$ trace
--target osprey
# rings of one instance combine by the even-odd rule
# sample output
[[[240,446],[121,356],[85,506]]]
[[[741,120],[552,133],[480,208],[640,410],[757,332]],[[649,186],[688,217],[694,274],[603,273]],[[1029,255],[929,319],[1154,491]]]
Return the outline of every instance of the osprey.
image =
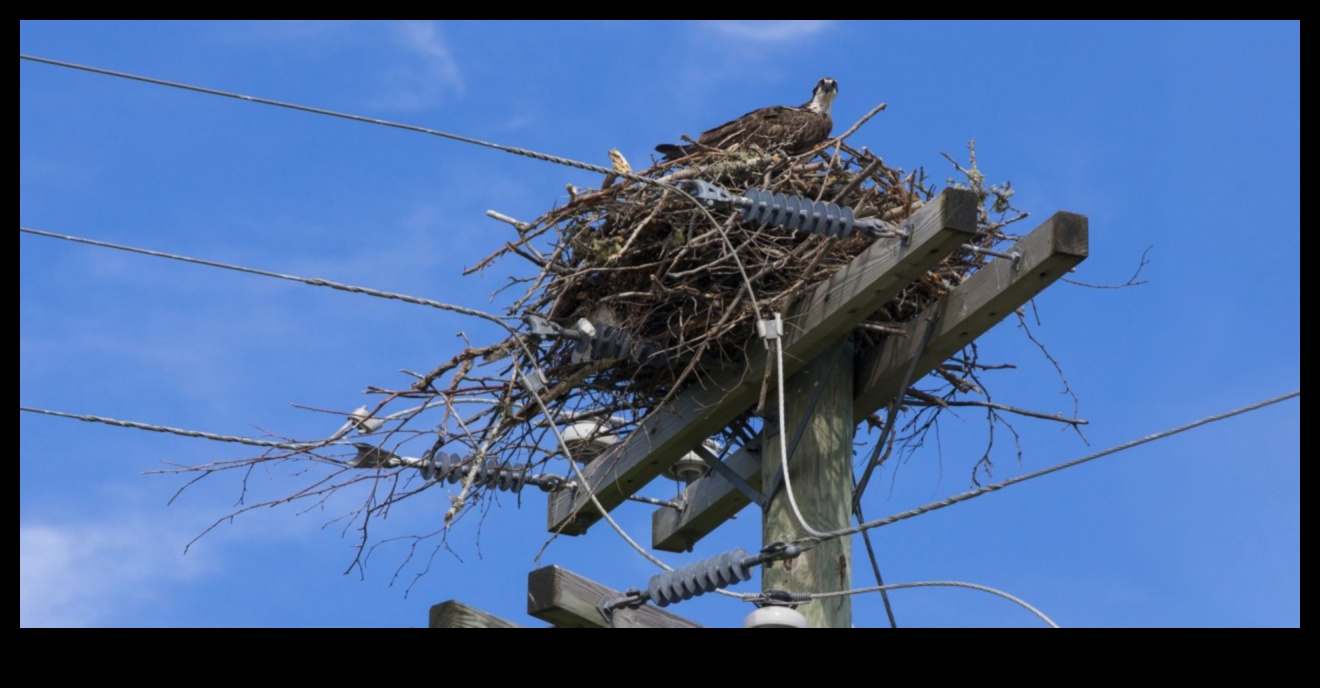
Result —
[[[766,149],[781,149],[790,154],[804,153],[827,139],[832,129],[831,106],[838,89],[836,80],[826,77],[818,82],[809,101],[799,107],[775,106],[759,109],[705,132],[692,145],[660,144],[655,149],[669,161],[676,160],[691,153],[706,149],[731,150],[751,145]]]

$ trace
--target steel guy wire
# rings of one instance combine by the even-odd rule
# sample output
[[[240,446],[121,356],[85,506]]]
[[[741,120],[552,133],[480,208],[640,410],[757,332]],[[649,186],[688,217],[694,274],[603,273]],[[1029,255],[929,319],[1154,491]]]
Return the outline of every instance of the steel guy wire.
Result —
[[[1289,393],[1195,421],[1187,424],[1149,435],[1070,461],[953,496],[884,518],[856,525],[815,537],[832,539],[887,525],[1003,489],[1011,485],[1036,478],[1177,434],[1208,424],[1223,420],[1300,396],[1300,389]],[[814,538],[805,538],[793,543],[808,545]]]
[[[878,586],[885,585],[873,544],[869,531],[862,531],[863,542]],[[891,628],[897,628],[896,619],[887,591],[880,590],[883,605]],[[861,523],[864,519],[861,504],[854,504],[853,513]]]
[[[895,429],[897,415],[903,403],[905,396],[915,374],[915,370],[937,327],[943,308],[937,305],[933,311],[925,315],[926,326],[919,344],[908,365],[897,393],[888,406],[886,422],[861,478],[856,484],[852,500],[855,509],[859,504],[874,471],[879,466],[876,462]]]
[[[310,113],[426,134],[574,168],[623,178],[675,192],[695,204],[718,229],[746,284],[753,307],[760,318],[760,308],[745,269],[725,231],[708,211],[703,204],[682,189],[668,182],[649,178],[630,172],[623,172],[593,164],[522,148],[495,143],[465,136],[419,126],[242,94],[58,60],[20,53],[19,59],[174,88]]]

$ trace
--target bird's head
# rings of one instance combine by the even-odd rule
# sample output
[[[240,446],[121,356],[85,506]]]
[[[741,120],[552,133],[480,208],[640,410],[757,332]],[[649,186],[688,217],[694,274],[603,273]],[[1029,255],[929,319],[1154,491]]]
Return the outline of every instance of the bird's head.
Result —
[[[807,109],[825,114],[829,114],[832,103],[838,91],[838,86],[836,81],[828,76],[819,80],[814,89],[812,98],[806,106]]]

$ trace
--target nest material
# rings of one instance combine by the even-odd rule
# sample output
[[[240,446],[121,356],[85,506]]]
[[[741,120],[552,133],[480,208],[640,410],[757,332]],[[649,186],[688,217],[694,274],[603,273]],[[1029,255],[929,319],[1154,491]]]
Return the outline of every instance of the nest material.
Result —
[[[255,457],[179,469],[203,477],[229,470],[250,471],[256,463],[308,458],[333,465],[335,472],[290,496],[264,501],[247,501],[245,478],[238,507],[211,527],[251,509],[304,499],[322,500],[339,489],[364,481],[372,487],[352,518],[361,518],[357,567],[365,560],[369,521],[437,481],[399,482],[398,471],[359,472],[358,468],[423,468],[421,476],[463,484],[445,514],[441,542],[450,524],[480,498],[500,489],[520,488],[531,471],[547,471],[560,448],[551,426],[573,421],[577,439],[576,458],[589,461],[577,419],[606,416],[594,431],[624,436],[690,384],[728,364],[741,368],[757,320],[791,312],[793,302],[876,242],[897,240],[861,234],[839,239],[744,222],[738,209],[703,209],[673,184],[699,178],[738,196],[753,188],[851,207],[858,219],[879,218],[895,224],[910,216],[935,194],[921,170],[908,174],[842,142],[884,106],[880,105],[825,149],[789,157],[776,150],[704,151],[633,174],[622,157],[612,150],[616,171],[596,189],[569,189],[570,201],[527,224],[494,214],[517,227],[518,236],[468,271],[477,271],[501,259],[522,260],[509,285],[525,287],[504,318],[464,308],[450,308],[509,326],[510,337],[487,345],[473,345],[415,380],[408,389],[367,388],[382,397],[372,410],[363,405],[332,437]],[[932,372],[943,381],[936,391],[909,388],[884,420],[872,415],[871,422],[895,429],[887,442],[877,442],[867,470],[882,464],[891,452],[919,449],[941,410],[951,405],[985,405],[990,431],[985,453],[971,471],[988,475],[996,425],[1018,436],[1000,412],[1012,412],[1079,425],[1086,422],[989,403],[976,370],[1003,367],[980,365],[974,345]],[[865,354],[984,264],[985,255],[963,249],[952,254],[861,323],[852,333],[858,354]],[[967,168],[945,155],[964,180],[948,184],[974,191],[980,199],[975,248],[993,248],[1009,238],[1003,228],[1028,216],[1010,205],[1011,186],[986,185],[972,146]],[[588,320],[608,345],[591,361],[575,355],[575,342],[543,337],[507,325],[532,314],[567,328]],[[358,456],[347,461],[319,453],[355,429],[375,442],[357,445]],[[420,460],[399,454],[415,439],[432,445]],[[745,444],[749,424],[734,422],[725,439]],[[401,399],[425,401],[420,405],[386,414],[386,407]],[[893,421],[904,404],[912,414],[900,428]],[[433,410],[442,416],[435,424],[413,422]],[[985,395],[987,401],[951,401],[958,394]],[[443,446],[448,459],[431,463]],[[563,480],[536,482],[541,486],[566,484]],[[378,458],[364,467],[362,456]]]
[[[848,263],[878,239],[861,232],[841,239],[748,223],[735,208],[707,210],[672,188],[672,182],[701,178],[737,195],[754,188],[850,206],[858,219],[877,218],[896,223],[913,214],[934,194],[921,172],[906,174],[868,151],[839,143],[831,155],[824,152],[790,158],[771,151],[708,151],[652,167],[640,176],[669,183],[671,188],[627,178],[616,184],[608,178],[599,190],[570,189],[571,201],[518,228],[520,237],[471,269],[482,269],[500,257],[515,254],[532,262],[540,270],[510,315],[537,314],[568,328],[586,318],[595,328],[623,334],[622,361],[574,362],[571,342],[539,342],[536,365],[545,371],[557,408],[612,412],[626,409],[639,418],[704,373],[740,359],[753,334],[755,321],[787,310],[798,296]],[[983,255],[960,250],[868,318],[855,334],[860,351],[873,346],[984,263]],[[1006,238],[983,207],[974,244],[988,248]],[[979,189],[979,173],[967,174],[973,187]]]

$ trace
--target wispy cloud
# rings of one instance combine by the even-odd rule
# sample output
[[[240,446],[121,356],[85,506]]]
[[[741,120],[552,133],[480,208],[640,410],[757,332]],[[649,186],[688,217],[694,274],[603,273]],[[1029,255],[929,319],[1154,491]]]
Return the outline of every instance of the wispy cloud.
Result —
[[[826,20],[720,20],[706,23],[709,28],[725,36],[760,43],[777,43],[801,40],[811,37],[824,31],[832,26],[835,22]]]
[[[137,607],[155,602],[164,583],[181,581],[196,575],[201,560],[197,556],[181,557],[177,545],[180,535],[161,523],[119,523],[64,526],[44,523],[20,525],[20,627],[79,627],[113,624]]]
[[[374,105],[399,110],[419,110],[433,106],[451,93],[463,94],[465,87],[461,71],[446,40],[435,23],[422,21],[408,21],[395,24],[394,33],[399,46],[407,57],[384,74],[386,91],[376,99]]]
[[[463,89],[462,76],[446,42],[440,33],[436,25],[430,22],[410,21],[399,24],[399,33],[406,48],[424,60],[428,69],[437,80],[459,91]]]
[[[465,92],[465,81],[448,39],[444,35],[438,23],[428,21],[370,22],[319,21],[315,22],[257,22],[226,25],[219,33],[221,40],[259,42],[323,59],[332,59],[349,52],[359,53],[364,45],[370,45],[366,60],[359,62],[360,68],[355,74],[375,85],[375,96],[368,102],[372,106],[401,111],[414,111],[432,107],[451,96]]]

